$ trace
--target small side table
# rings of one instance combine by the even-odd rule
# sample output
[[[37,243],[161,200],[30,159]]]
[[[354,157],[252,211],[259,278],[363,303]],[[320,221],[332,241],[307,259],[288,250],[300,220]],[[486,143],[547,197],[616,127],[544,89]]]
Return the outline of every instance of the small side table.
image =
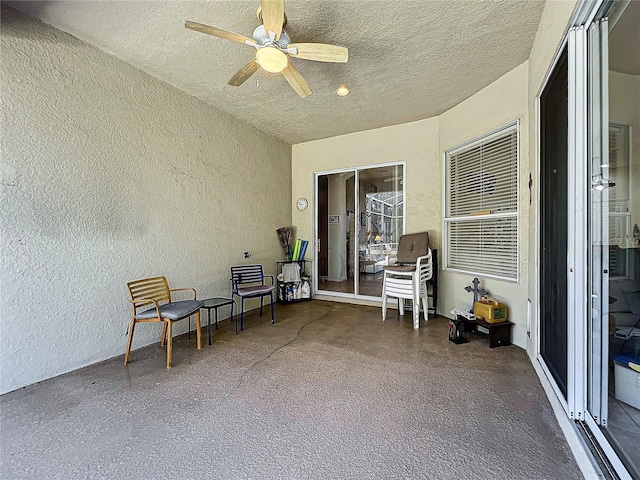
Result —
[[[509,321],[506,321],[498,323],[489,323],[481,319],[469,320],[462,316],[458,316],[457,319],[464,322],[466,331],[478,332],[477,326],[480,326],[488,330],[489,340],[489,348],[495,348],[495,347],[511,345],[511,327],[513,323]]]
[[[208,344],[211,345],[211,336],[210,313],[211,309],[215,309],[215,329],[219,328],[218,327],[218,313],[217,315],[218,308],[228,305],[232,306],[231,307],[231,318],[234,319],[234,306],[236,306],[236,302],[232,298],[216,297],[204,299],[204,304],[200,309],[207,309],[207,316]],[[237,317],[236,315],[235,322],[235,334],[239,333],[238,332],[238,328]]]

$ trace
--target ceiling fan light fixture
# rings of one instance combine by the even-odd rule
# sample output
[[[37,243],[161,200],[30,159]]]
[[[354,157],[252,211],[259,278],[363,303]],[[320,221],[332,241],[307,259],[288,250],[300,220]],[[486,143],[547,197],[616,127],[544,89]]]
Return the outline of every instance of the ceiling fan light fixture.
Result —
[[[336,89],[336,94],[341,97],[343,97],[349,95],[350,91],[348,87],[346,85],[342,85]]]
[[[252,37],[259,45],[264,46],[276,46],[282,49],[286,49],[291,40],[288,34],[283,30],[281,33],[280,39],[273,41],[269,36],[265,29],[264,25],[258,25],[253,32]]]
[[[279,73],[287,67],[288,61],[286,54],[274,47],[263,47],[258,50],[256,54],[256,61],[265,71],[272,73]]]

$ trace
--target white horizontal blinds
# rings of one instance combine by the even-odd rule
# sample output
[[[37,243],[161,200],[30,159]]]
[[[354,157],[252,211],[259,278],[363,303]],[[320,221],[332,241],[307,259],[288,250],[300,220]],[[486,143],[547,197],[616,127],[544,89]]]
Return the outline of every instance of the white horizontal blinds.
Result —
[[[514,278],[517,271],[517,218],[486,219],[482,219],[448,223],[449,246],[448,251],[448,268],[471,273],[478,273],[501,278]]]
[[[608,176],[604,170],[604,177],[615,183],[614,187],[610,188],[609,193],[609,202],[627,201],[629,197],[629,133],[628,126],[612,124],[609,127],[609,165]]]
[[[517,130],[513,127],[506,132],[501,132],[501,136],[495,136],[459,150],[449,153],[448,160],[450,199],[448,206],[448,216],[464,216],[484,213],[513,212],[517,211],[517,175],[513,174],[517,171]]]
[[[609,246],[609,274],[610,278],[619,277],[627,277],[627,250],[621,249],[615,246]]]
[[[618,164],[618,157],[620,132],[619,128],[613,126],[609,126],[609,163],[614,166]]]
[[[626,160],[625,156],[623,139],[624,141],[624,132],[620,126],[610,125],[609,128],[609,164],[613,167],[621,166],[621,160]]]
[[[446,210],[445,224],[446,244],[445,268],[462,272],[510,280],[517,280],[518,262],[518,136],[517,123],[497,132],[446,153]]]

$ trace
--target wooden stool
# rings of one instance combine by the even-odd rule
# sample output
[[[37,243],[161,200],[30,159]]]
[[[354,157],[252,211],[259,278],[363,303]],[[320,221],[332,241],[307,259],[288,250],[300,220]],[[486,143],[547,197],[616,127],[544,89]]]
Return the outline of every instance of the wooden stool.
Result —
[[[465,330],[468,332],[478,333],[477,327],[480,326],[488,330],[489,340],[489,348],[501,346],[511,345],[510,329],[513,324],[512,322],[508,321],[497,323],[489,323],[481,319],[469,320],[462,316],[457,316],[458,320],[463,321],[465,325]]]

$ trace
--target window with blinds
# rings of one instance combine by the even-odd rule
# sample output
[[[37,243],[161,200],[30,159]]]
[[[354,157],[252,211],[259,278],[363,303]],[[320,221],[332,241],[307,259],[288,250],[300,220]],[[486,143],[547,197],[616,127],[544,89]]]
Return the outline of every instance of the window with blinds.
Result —
[[[444,269],[514,281],[518,280],[518,122],[451,150],[445,152],[445,248]]]
[[[607,190],[608,196],[607,213],[609,221],[609,279],[616,279],[627,278],[630,271],[630,258],[624,244],[632,234],[631,228],[630,199],[630,188],[631,167],[630,162],[630,127],[624,124],[610,123],[609,128],[609,152],[608,165],[602,165],[602,176],[611,183]]]

